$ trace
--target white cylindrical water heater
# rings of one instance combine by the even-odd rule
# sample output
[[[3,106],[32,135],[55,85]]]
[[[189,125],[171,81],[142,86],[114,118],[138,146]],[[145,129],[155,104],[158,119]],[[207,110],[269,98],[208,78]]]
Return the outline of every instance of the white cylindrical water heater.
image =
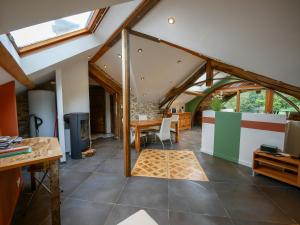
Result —
[[[39,136],[42,137],[53,137],[55,132],[56,110],[55,98],[55,94],[53,91],[41,90],[33,90],[28,92],[29,115],[30,117],[30,136],[33,137]]]

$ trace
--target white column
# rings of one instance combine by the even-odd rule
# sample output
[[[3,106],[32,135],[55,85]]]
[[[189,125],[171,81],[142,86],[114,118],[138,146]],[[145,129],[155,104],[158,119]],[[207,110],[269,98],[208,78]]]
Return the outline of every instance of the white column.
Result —
[[[65,144],[64,122],[64,117],[63,119],[64,114],[63,109],[63,100],[62,81],[62,74],[61,69],[57,69],[56,72],[56,86],[57,110],[58,128],[59,141],[63,155],[63,156],[61,159],[62,163],[66,161]]]

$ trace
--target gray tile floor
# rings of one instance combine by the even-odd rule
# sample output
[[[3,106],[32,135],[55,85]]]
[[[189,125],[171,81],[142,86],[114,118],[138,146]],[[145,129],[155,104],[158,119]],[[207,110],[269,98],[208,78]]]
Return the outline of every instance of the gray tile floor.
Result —
[[[199,182],[179,180],[169,180],[137,177],[123,178],[122,142],[111,139],[98,140],[94,146],[97,150],[97,154],[93,157],[81,160],[68,160],[67,163],[61,165],[60,178],[63,191],[61,209],[62,225],[115,225],[140,209],[144,209],[161,225],[245,225],[300,224],[300,189],[289,186],[262,176],[252,177],[250,168],[239,165],[198,152],[201,144],[201,131],[198,127],[193,130],[182,132],[180,143],[166,146],[167,148],[178,149],[189,149],[194,151],[198,158],[210,181],[206,182]],[[26,187],[16,211],[14,225],[50,225],[49,208],[49,196],[45,191],[41,191],[25,216],[21,216],[21,209],[28,196]],[[148,144],[148,148],[161,148],[161,144]],[[136,162],[137,154],[132,149],[132,161]]]

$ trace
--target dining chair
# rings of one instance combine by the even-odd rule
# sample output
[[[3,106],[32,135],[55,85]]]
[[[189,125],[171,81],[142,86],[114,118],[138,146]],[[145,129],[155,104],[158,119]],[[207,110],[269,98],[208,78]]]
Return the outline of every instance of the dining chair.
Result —
[[[168,140],[170,140],[171,145],[172,144],[170,128],[171,128],[171,118],[163,118],[162,123],[160,129],[160,131],[154,134],[160,139],[160,140],[162,144],[164,150],[164,145],[163,141]]]
[[[135,141],[135,130],[132,126],[130,129],[130,142],[132,145]],[[145,138],[147,143],[147,137],[145,134],[141,133],[140,137],[143,138]],[[144,145],[145,147],[145,143],[144,141]]]
[[[171,122],[175,122],[178,123],[179,121],[179,115],[172,115],[171,118]],[[170,127],[171,133],[176,133],[176,128],[171,127],[171,129]]]

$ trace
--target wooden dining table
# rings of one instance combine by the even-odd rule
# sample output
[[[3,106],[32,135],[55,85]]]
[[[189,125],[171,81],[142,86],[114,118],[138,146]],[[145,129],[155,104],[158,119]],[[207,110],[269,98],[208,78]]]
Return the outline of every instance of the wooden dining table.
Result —
[[[140,152],[141,150],[141,140],[140,142],[141,132],[142,130],[146,130],[156,126],[160,126],[162,122],[162,121],[161,117],[160,119],[142,120],[134,120],[130,122],[130,126],[134,128],[135,130],[135,148],[137,152]],[[171,125],[175,127],[175,142],[177,143],[179,140],[179,126],[178,122],[174,121],[173,120]]]

